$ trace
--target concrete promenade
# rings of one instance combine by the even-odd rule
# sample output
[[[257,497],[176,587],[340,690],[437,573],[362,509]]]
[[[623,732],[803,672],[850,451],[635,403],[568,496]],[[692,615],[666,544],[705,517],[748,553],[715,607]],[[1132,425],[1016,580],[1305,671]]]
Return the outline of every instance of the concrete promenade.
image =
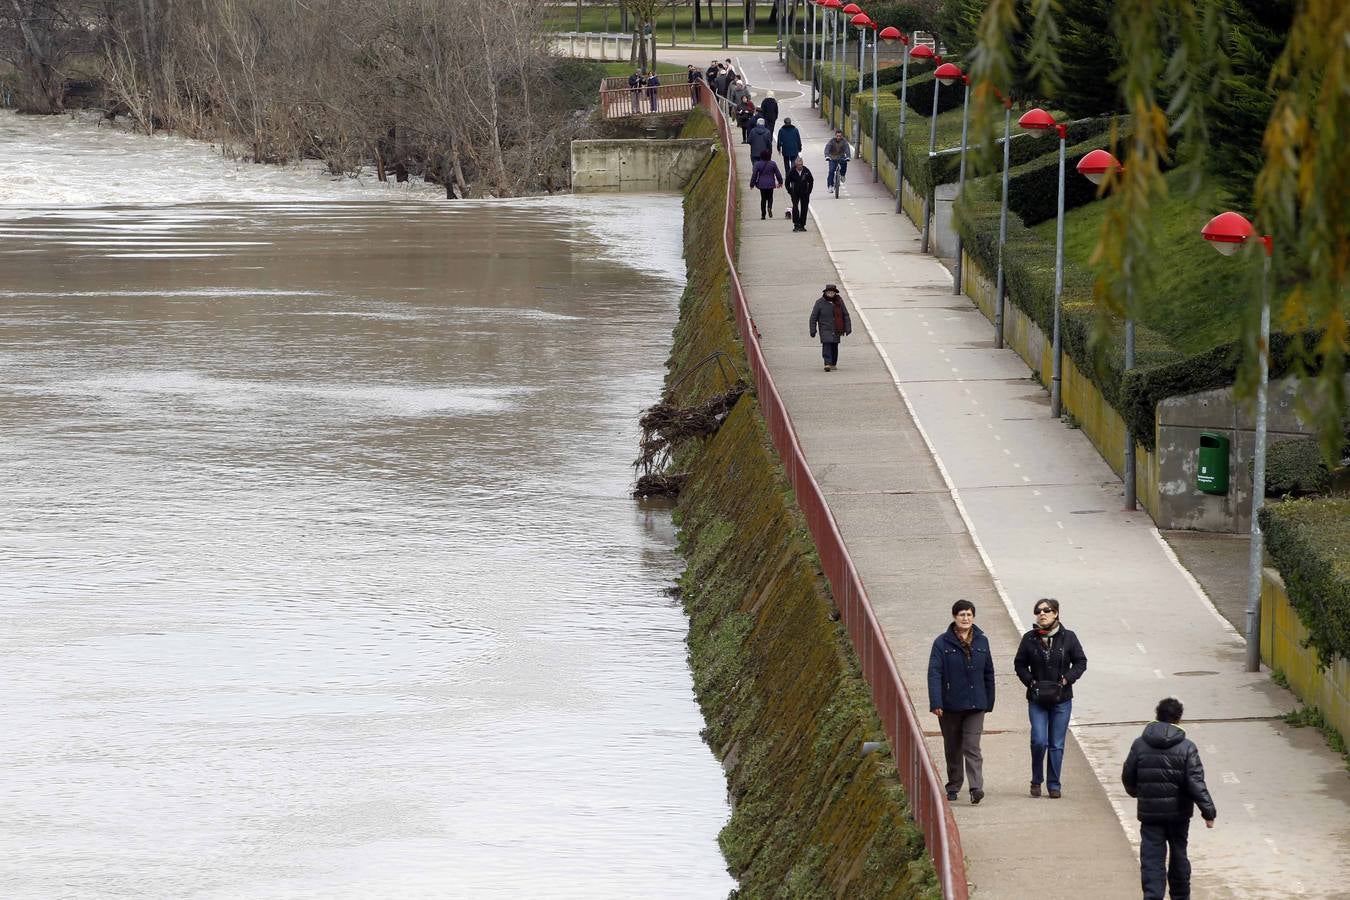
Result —
[[[810,106],[808,88],[787,74],[771,52],[734,54],[757,95],[770,88],[803,134],[806,161],[817,177],[807,234],[792,233],[780,191],[773,222],[758,219],[758,192],[748,190],[748,148],[738,147],[741,174],[740,273],[771,369],[916,703],[926,705],[925,672],[930,642],[948,624],[951,601],[964,596],[978,605],[977,622],[990,636],[999,673],[997,710],[987,719],[984,745],[987,799],[973,807],[964,793],[955,808],[976,897],[1139,897],[1135,808],[1118,783],[1122,759],[1161,696],[1176,695],[1186,704],[1186,730],[1200,747],[1220,818],[1212,831],[1197,820],[1190,833],[1195,897],[1350,897],[1350,777],[1316,732],[1288,728],[1280,719],[1295,703],[1263,673],[1243,672],[1243,642],[1160,538],[1146,512],[1123,513],[1121,484],[1081,433],[1049,417],[1047,395],[1013,351],[992,349],[991,325],[965,296],[952,295],[949,269],[919,251],[918,233],[865,165],[854,161],[840,200],[826,192],[823,147],[830,129]],[[1062,800],[1030,799],[1026,704],[1010,660],[1036,597],[1059,598],[1065,625],[1079,633],[1089,658],[1088,672],[1077,688]],[[824,282],[839,282],[854,317],[854,335],[843,342],[839,371],[823,373],[818,343],[807,336],[807,315]],[[924,709],[932,752],[941,767],[942,751],[934,718]]]

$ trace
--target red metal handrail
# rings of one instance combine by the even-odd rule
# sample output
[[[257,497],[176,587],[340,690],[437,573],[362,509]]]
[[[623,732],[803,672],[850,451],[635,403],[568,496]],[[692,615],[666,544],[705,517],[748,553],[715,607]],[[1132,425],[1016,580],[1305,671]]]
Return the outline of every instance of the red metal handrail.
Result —
[[[694,95],[703,89],[701,83],[682,81],[677,83],[630,88],[625,85],[621,88],[600,88],[601,117],[611,119],[675,112],[687,111],[698,105]]]
[[[852,644],[858,656],[886,734],[893,750],[897,769],[936,870],[945,899],[968,900],[968,889],[959,833],[942,781],[927,747],[921,725],[861,581],[821,491],[808,466],[786,408],[765,361],[756,328],[744,296],[735,264],[735,244],[738,189],[735,146],[727,119],[711,91],[701,91],[700,102],[716,122],[729,161],[723,238],[736,316],[761,409],[774,444],[779,453],[814,542]]]

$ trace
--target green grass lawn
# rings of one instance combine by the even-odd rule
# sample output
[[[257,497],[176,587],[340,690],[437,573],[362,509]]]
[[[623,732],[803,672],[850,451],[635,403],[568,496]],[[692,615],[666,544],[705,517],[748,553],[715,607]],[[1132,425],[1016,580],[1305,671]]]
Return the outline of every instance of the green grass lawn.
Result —
[[[719,3],[714,5],[712,20],[708,18],[706,3],[702,9],[703,17],[695,35],[692,29],[693,14],[691,5],[663,10],[659,16],[655,30],[659,47],[670,43],[673,11],[677,41],[681,43],[694,42],[721,45],[723,7]],[[618,4],[587,4],[582,7],[580,32],[619,33],[621,20]],[[754,34],[749,35],[749,44],[753,46],[774,46],[777,39],[777,26],[770,20],[768,6],[758,6]],[[576,5],[555,4],[548,7],[545,20],[551,30],[568,32],[577,30]],[[743,20],[740,3],[728,3],[726,8],[729,45],[742,46]]]
[[[1201,229],[1213,215],[1229,207],[1224,197],[1215,187],[1187,196],[1188,173],[1172,173],[1167,176],[1168,196],[1151,214],[1155,250],[1146,270],[1148,279],[1140,308],[1140,320],[1176,349],[1190,355],[1239,338],[1242,314],[1258,284],[1259,256],[1249,253],[1226,258],[1213,250],[1200,236]],[[1099,239],[1108,204],[1100,200],[1067,212],[1065,218],[1065,263],[1091,271],[1090,259]],[[1052,254],[1055,240],[1055,223],[1053,218],[1031,229]],[[1066,177],[1081,177],[1071,170]]]

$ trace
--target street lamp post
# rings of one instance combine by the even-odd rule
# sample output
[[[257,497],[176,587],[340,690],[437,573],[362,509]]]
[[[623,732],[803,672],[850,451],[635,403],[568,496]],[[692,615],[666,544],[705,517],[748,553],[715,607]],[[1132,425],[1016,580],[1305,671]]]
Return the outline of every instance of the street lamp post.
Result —
[[[857,10],[848,21],[858,29],[859,49],[858,84],[857,94],[861,94],[863,87],[863,82],[867,39],[866,34],[870,19],[856,4],[849,4],[845,9],[846,13],[850,7]],[[857,124],[854,130],[854,141],[855,151],[861,142],[861,118],[860,114],[857,118]]]
[[[930,222],[935,186],[930,185],[929,189],[925,192],[924,201],[921,246],[921,253],[929,253]],[[936,130],[941,82],[935,79],[933,86],[933,101],[930,125],[930,139],[928,155],[931,170],[932,162],[936,149]],[[941,67],[941,56],[934,54],[933,59]]]
[[[959,80],[965,85],[963,101],[963,121],[957,194],[953,202],[953,227],[955,227],[956,204],[959,200],[964,187],[968,133],[968,120],[970,89],[969,79],[955,64],[945,63],[935,73],[935,77],[947,87]],[[957,235],[956,255],[955,260],[953,294],[960,294],[962,289],[962,264],[963,242],[959,229],[956,229]]]
[[[1008,199],[1012,100],[1005,96],[1003,100],[1005,108],[1005,130],[1003,142],[1003,158],[1000,224],[995,301],[995,330],[994,345],[995,349],[1002,349],[1004,345],[1003,327],[1005,286],[1004,255],[1007,233]]]
[[[1238,213],[1229,211],[1215,216],[1202,230],[1202,236],[1224,255],[1233,255],[1242,245],[1259,238],[1264,248],[1261,294],[1260,336],[1258,345],[1259,377],[1256,401],[1249,557],[1249,577],[1246,616],[1246,669],[1250,672],[1260,671],[1260,604],[1263,556],[1263,535],[1259,520],[1259,513],[1264,501],[1265,487],[1270,320],[1270,276],[1273,248],[1272,236],[1257,236],[1252,223]]]
[[[873,73],[872,85],[873,89],[871,134],[873,138],[872,160],[873,164],[873,182],[877,183],[879,179],[878,91],[879,39],[879,32],[873,35]],[[876,33],[879,26],[878,22],[871,21],[870,26]]]
[[[846,89],[842,69],[846,66],[848,57],[847,41],[849,36],[847,24],[842,9],[842,3],[835,7],[836,15],[836,23],[840,36],[840,44],[833,72],[835,84],[832,90],[832,124],[836,123],[833,112],[837,111],[838,118],[836,128],[842,130],[845,126],[843,110],[844,97]],[[836,91],[838,95],[837,101],[835,97]]]
[[[879,32],[880,39],[890,43],[897,41],[902,42],[902,84],[900,100],[900,113],[896,157],[896,213],[901,212],[901,205],[903,185],[903,154],[907,76],[909,57],[909,38],[892,25]],[[873,123],[874,145],[874,155],[879,159],[877,140],[877,122],[876,79],[874,74],[874,119]]]
[[[728,21],[727,0],[722,0],[722,47],[725,51],[729,46],[728,39]]]
[[[817,103],[817,98],[815,77],[816,73],[816,27],[817,9],[820,3],[808,1],[810,8],[810,44],[807,65],[807,79],[810,86],[810,98],[813,109]],[[805,18],[803,22],[804,36],[806,25]]]
[[[1135,324],[1133,316],[1133,287],[1131,279],[1132,258],[1127,242],[1123,263],[1126,289],[1124,371],[1128,372],[1135,367]],[[1084,156],[1077,165],[1077,171],[1096,185],[1100,185],[1108,174],[1123,172],[1123,166],[1111,153],[1103,149],[1096,149]],[[1123,480],[1125,504],[1126,511],[1134,511],[1137,506],[1136,477],[1136,448],[1133,430],[1127,421],[1126,426]]]
[[[905,52],[903,56],[902,85],[900,104],[900,120],[898,130],[897,157],[896,161],[897,169],[896,214],[903,214],[904,166],[907,114],[908,105],[907,100],[908,68],[910,59],[926,60],[934,58],[934,52],[925,45],[911,45],[907,37],[901,37],[905,42]]]
[[[1061,382],[1062,352],[1061,313],[1061,301],[1063,286],[1063,265],[1065,182],[1065,160],[1067,129],[1063,124],[1057,123],[1049,113],[1037,107],[1024,114],[1019,120],[1019,125],[1037,135],[1043,135],[1053,131],[1059,136],[1059,165],[1056,228],[1055,278],[1054,287],[1052,357],[1051,416],[1058,419],[1062,413]]]

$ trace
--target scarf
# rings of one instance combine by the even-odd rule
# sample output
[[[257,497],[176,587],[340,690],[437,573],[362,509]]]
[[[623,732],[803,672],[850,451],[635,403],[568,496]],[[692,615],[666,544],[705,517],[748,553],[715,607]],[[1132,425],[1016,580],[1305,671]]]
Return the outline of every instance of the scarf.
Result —
[[[973,649],[973,644],[974,630],[973,626],[963,639],[960,633],[953,624],[952,629],[960,644],[964,655],[967,660],[972,659]]]
[[[837,296],[831,297],[826,296],[833,306],[833,315],[836,334],[842,336],[845,330],[844,311],[844,306],[841,298]]]
[[[1055,624],[1051,629],[1042,629],[1038,627],[1035,629],[1036,633],[1040,640],[1043,650],[1047,652],[1051,649],[1052,639],[1062,629],[1060,624],[1057,620]]]

